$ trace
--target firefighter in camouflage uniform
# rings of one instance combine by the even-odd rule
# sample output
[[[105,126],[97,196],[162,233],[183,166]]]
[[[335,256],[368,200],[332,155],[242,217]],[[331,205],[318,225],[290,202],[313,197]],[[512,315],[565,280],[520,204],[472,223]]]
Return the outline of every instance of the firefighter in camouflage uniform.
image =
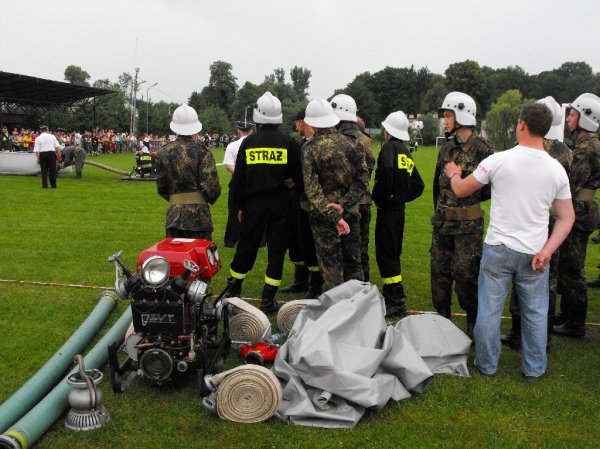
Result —
[[[585,262],[588,238],[600,226],[600,212],[595,199],[596,190],[600,187],[600,141],[597,134],[600,123],[600,97],[590,93],[586,93],[579,96],[572,104],[566,122],[573,135],[574,147],[570,178],[570,184],[576,219],[570,234],[562,245],[559,259],[558,290],[561,295],[560,312],[556,318],[553,330],[555,334],[577,338],[584,338],[586,331],[585,321],[587,313],[588,297],[585,276]]]
[[[564,133],[563,129],[564,123],[562,108],[553,97],[549,96],[537,101],[546,105],[552,113],[553,119],[551,127],[543,140],[543,144],[545,151],[562,165],[568,176],[570,173],[572,158],[572,151],[562,142]],[[515,288],[513,286],[509,307],[512,318],[512,326],[509,334],[501,336],[501,342],[508,345],[513,349],[519,349],[521,346],[521,317],[519,299]],[[552,330],[557,293],[558,269],[558,264],[560,248],[553,253],[549,266],[549,298],[548,321],[548,345],[550,342],[550,334]],[[551,210],[549,221],[549,235],[551,234],[556,220],[555,212]]]
[[[459,306],[467,313],[467,332],[471,337],[477,314],[477,286],[482,247],[482,240],[484,221],[480,202],[490,199],[490,187],[486,186],[482,189],[464,198],[458,198],[451,189],[450,181],[444,174],[444,168],[447,163],[454,162],[462,167],[462,178],[466,177],[473,172],[481,161],[493,153],[493,147],[476,133],[476,103],[470,96],[459,92],[451,92],[445,98],[440,109],[447,140],[438,155],[433,182],[433,196],[435,212],[431,220],[433,227],[431,250],[431,285],[433,305],[439,314],[447,318],[451,318],[451,301],[453,285],[458,297]]]
[[[304,145],[302,153],[302,168],[305,192],[310,204],[309,218],[314,237],[317,256],[323,277],[325,291],[351,279],[364,280],[360,256],[360,228],[359,201],[364,196],[368,182],[368,169],[364,156],[351,139],[335,131],[334,127],[339,123],[339,119],[335,114],[330,103],[323,99],[317,98],[311,101],[306,109],[305,122],[315,130],[315,136]]]
[[[166,237],[199,238],[212,240],[213,227],[208,204],[214,204],[218,198],[221,191],[214,158],[204,145],[193,140],[192,136],[200,131],[202,126],[194,109],[186,105],[182,105],[175,110],[170,125],[171,130],[178,135],[176,140],[162,147],[158,152],[156,163],[157,177],[157,192],[164,198],[169,201],[170,205],[166,213]]]
[[[372,150],[371,139],[364,133],[360,129],[357,123],[357,107],[355,101],[351,96],[343,94],[338,94],[331,99],[331,104],[340,121],[337,127],[338,132],[346,136],[355,142],[357,148],[364,156],[368,170],[368,180],[370,180],[375,164],[375,159]],[[371,207],[372,201],[370,193],[370,186],[367,184],[365,193],[359,202],[360,223],[361,257],[361,264],[363,271],[364,281],[370,281],[369,257],[369,245],[371,214]]]

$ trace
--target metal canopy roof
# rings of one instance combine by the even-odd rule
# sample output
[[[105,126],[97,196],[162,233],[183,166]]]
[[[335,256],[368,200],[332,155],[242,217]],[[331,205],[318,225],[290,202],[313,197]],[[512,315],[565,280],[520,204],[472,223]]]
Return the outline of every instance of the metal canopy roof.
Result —
[[[111,90],[75,85],[69,83],[43,79],[29,76],[0,71],[0,103],[8,110],[19,109],[25,107],[63,109],[84,106],[91,101],[94,97],[112,94]]]

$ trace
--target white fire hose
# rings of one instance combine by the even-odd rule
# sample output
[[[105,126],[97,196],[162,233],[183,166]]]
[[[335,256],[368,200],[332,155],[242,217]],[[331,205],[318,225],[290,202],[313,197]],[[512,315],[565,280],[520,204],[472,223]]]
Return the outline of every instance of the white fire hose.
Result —
[[[289,301],[282,305],[277,315],[277,325],[279,332],[283,332],[289,334],[299,313],[306,305],[311,304],[318,303],[320,300],[312,299],[304,299],[300,300]]]
[[[234,315],[229,318],[229,334],[232,341],[232,347],[237,350],[242,344],[252,344],[270,336],[270,323],[266,315],[259,309],[246,302],[240,298],[233,297],[224,299],[226,305],[230,305],[238,309]]]
[[[221,419],[233,422],[244,423],[257,423],[267,420],[275,414],[282,397],[282,391],[280,383],[276,376],[268,369],[259,365],[243,365],[213,376],[205,376],[205,383],[212,392],[209,396],[203,399],[203,405],[210,410],[215,411]]]

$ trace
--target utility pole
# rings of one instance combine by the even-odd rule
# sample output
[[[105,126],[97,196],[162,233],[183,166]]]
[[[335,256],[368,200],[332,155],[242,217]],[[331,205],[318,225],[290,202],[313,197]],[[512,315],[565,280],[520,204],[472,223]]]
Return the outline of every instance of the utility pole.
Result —
[[[157,82],[153,84],[146,89],[146,134],[148,134],[149,130],[149,90],[154,87],[159,83]]]
[[[135,135],[136,108],[136,100],[137,84],[138,74],[140,69],[135,67],[135,72],[132,89],[131,100],[131,106],[130,129],[130,135]]]

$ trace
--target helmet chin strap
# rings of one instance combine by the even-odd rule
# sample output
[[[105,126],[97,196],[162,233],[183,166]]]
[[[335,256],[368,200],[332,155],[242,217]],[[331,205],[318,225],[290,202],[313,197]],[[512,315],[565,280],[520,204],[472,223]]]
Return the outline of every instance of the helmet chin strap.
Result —
[[[445,132],[446,141],[452,140],[451,139],[461,127],[459,124],[458,128],[455,120],[453,128],[451,131],[447,132]]]

